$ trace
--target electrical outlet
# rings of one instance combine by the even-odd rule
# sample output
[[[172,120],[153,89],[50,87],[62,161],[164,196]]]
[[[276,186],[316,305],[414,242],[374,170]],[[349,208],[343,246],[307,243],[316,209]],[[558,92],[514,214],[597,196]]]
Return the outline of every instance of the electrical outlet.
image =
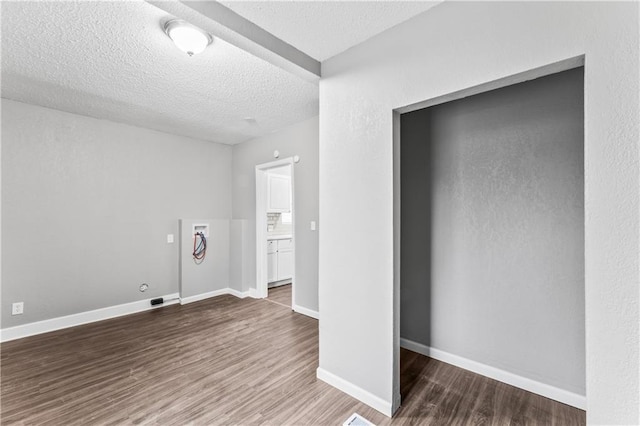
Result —
[[[12,315],[19,315],[23,314],[24,310],[24,303],[22,302],[17,302],[12,304]]]
[[[315,231],[316,229],[316,223],[315,221],[311,221],[310,224],[310,229],[311,231]]]
[[[174,243],[174,235],[172,234],[167,234],[167,243],[170,244]]]

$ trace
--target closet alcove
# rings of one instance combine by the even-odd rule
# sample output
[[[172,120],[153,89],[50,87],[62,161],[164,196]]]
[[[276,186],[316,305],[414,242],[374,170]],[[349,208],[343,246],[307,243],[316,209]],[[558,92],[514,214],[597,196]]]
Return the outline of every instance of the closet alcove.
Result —
[[[526,382],[538,383],[581,396],[585,396],[584,133],[584,67],[580,67],[403,114],[400,118],[400,328],[401,346],[445,360],[460,359],[509,374]]]

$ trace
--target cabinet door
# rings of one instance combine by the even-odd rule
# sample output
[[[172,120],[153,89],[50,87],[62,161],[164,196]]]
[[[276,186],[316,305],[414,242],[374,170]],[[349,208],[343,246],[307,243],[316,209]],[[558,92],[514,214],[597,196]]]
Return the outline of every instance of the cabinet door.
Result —
[[[268,283],[273,282],[278,280],[277,276],[278,268],[278,254],[277,252],[267,253],[267,263],[268,279]]]
[[[268,177],[268,211],[287,212],[291,210],[290,178],[282,176],[273,175]]]
[[[280,280],[288,279],[292,278],[293,268],[293,251],[279,251],[277,259],[277,269],[278,267],[277,279]]]
[[[277,247],[278,251],[291,250],[293,249],[293,244],[292,239],[281,239],[276,241],[277,243]]]

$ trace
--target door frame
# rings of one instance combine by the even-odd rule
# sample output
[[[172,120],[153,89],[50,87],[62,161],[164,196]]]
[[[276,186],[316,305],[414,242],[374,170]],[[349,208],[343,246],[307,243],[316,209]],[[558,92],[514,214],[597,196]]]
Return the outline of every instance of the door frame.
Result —
[[[400,385],[400,318],[401,258],[402,254],[400,249],[401,237],[401,169],[400,165],[401,143],[401,125],[400,116],[405,113],[411,112],[452,101],[502,88],[576,68],[584,66],[586,75],[585,55],[580,55],[549,64],[536,68],[447,94],[422,101],[399,108],[393,109],[393,146],[393,250],[394,254],[393,263],[393,281],[392,346],[393,350],[392,401],[391,414],[395,413],[401,404]],[[488,374],[490,370],[476,370],[468,368],[473,371],[493,379],[499,380],[544,397],[549,398],[574,407],[585,410],[587,405],[587,397],[544,385],[538,387],[538,382],[532,381],[520,382],[516,381],[510,382]],[[586,192],[587,158],[585,154],[584,161],[584,183]],[[586,149],[587,133],[585,129],[582,149]],[[586,82],[585,76],[584,97],[585,106],[587,101]],[[585,262],[585,280],[584,284],[586,289],[586,270],[588,266]],[[585,221],[584,235],[586,239],[587,231]],[[585,114],[583,126],[587,123]],[[585,309],[585,323],[588,314]],[[589,358],[588,347],[585,354]]]
[[[255,166],[256,192],[256,241],[256,289],[255,298],[266,298],[268,294],[267,251],[266,243],[267,239],[267,222],[266,218],[267,208],[267,172],[271,169],[289,165],[291,176],[291,185],[292,223],[291,230],[293,254],[292,277],[292,292],[291,309],[295,305],[296,275],[296,257],[297,253],[296,249],[295,228],[296,219],[295,210],[295,194],[294,161],[293,157],[289,157],[283,159],[261,164]]]

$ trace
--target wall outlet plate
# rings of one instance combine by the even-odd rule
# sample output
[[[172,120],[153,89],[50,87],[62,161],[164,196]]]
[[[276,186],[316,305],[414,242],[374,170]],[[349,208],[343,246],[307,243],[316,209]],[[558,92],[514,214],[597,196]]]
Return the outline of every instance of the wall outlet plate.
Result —
[[[19,315],[23,314],[24,310],[24,303],[22,302],[17,302],[12,304],[12,315]]]
[[[167,243],[172,244],[170,243],[174,243],[174,235],[172,234],[167,234]]]

